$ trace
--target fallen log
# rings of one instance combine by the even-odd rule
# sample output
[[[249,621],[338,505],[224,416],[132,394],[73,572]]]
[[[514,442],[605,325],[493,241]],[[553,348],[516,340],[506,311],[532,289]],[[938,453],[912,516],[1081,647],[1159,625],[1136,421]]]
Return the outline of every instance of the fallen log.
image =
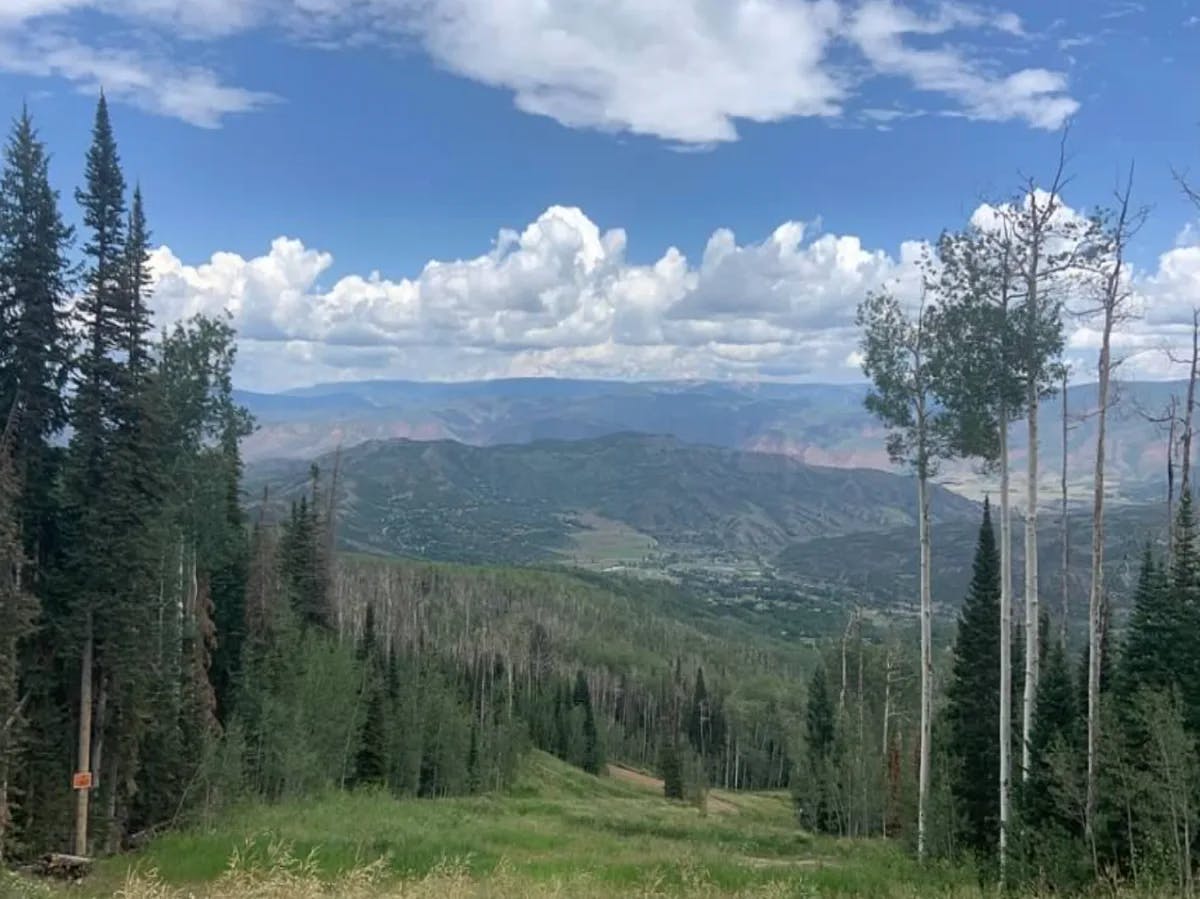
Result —
[[[81,880],[90,872],[93,862],[92,858],[62,853],[47,853],[41,857],[34,867],[35,872],[41,876],[64,880],[75,881]]]

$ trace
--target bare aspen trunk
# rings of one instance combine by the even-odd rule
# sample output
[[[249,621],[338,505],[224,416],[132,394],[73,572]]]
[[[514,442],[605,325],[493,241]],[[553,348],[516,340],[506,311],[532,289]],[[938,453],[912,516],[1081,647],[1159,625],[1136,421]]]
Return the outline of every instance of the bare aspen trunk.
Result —
[[[1061,510],[1060,514],[1061,534],[1061,600],[1060,641],[1065,648],[1067,641],[1069,622],[1069,590],[1070,586],[1069,567],[1068,478],[1069,455],[1068,448],[1069,429],[1068,408],[1068,372],[1064,366],[1062,376],[1062,445],[1061,476]]]
[[[920,553],[921,681],[920,742],[918,816],[918,854],[923,860],[927,847],[927,809],[930,779],[930,766],[932,710],[932,679],[933,675],[932,652],[931,542],[930,527],[930,502],[927,475],[923,465],[918,474],[919,529]]]
[[[1167,485],[1167,543],[1166,559],[1168,568],[1173,554],[1174,540],[1174,488],[1175,484],[1174,467],[1174,458],[1176,439],[1177,417],[1174,402],[1175,398],[1173,395],[1169,415],[1166,467]]]
[[[86,614],[84,640],[81,659],[79,717],[77,773],[89,773],[91,769],[93,647],[93,623],[91,611]],[[89,789],[81,788],[76,791],[74,846],[75,854],[81,856],[88,855],[88,833]]]
[[[1008,832],[1010,817],[1011,735],[1012,669],[1011,648],[1012,613],[1012,558],[1009,498],[1008,422],[1007,409],[1002,406],[999,419],[1000,499],[1000,554],[1001,558],[1000,599],[1000,638],[999,733],[999,823],[998,846],[1000,873],[1003,882],[1007,858]]]
[[[1200,310],[1193,310],[1192,349],[1189,372],[1189,378],[1184,415],[1184,426],[1182,434],[1180,496],[1190,493],[1191,448],[1193,429],[1193,415],[1195,404],[1195,391],[1198,367],[1200,367]]]
[[[847,660],[847,646],[849,635],[854,623],[853,614],[848,620],[841,642],[841,683],[839,697],[839,713],[845,710],[848,677]]]
[[[1112,326],[1112,312],[1109,308],[1106,313],[1099,364],[1098,379],[1097,437],[1094,476],[1091,576],[1089,599],[1089,656],[1087,702],[1087,761],[1085,827],[1089,840],[1094,841],[1094,822],[1097,798],[1098,749],[1099,737],[1099,702],[1102,640],[1101,619],[1104,586],[1103,577],[1105,446],[1110,374],[1110,341]]]
[[[1039,402],[1036,384],[1030,380],[1027,393],[1027,420],[1028,436],[1026,496],[1024,526],[1025,568],[1025,669],[1022,715],[1022,782],[1027,780],[1030,767],[1030,741],[1040,667],[1040,612],[1038,576],[1037,515],[1038,493],[1038,419]]]
[[[889,727],[890,723],[891,704],[892,657],[890,647],[885,654],[885,669],[884,696],[882,722],[882,763],[885,773],[885,780],[889,779],[890,772],[888,772],[890,741]],[[883,804],[883,813],[881,817],[881,832],[883,837],[888,837],[888,818],[890,810],[890,786],[885,792]]]

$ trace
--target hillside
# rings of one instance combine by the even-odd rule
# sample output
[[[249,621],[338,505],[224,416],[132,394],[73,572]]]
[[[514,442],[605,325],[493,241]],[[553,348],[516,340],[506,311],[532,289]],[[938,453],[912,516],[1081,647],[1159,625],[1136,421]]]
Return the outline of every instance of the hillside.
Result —
[[[924,895],[931,876],[897,845],[881,841],[846,841],[800,832],[787,794],[711,791],[705,815],[694,805],[664,800],[654,780],[620,767],[597,779],[542,753],[530,754],[517,784],[507,793],[460,799],[399,801],[380,793],[339,794],[312,800],[243,807],[205,825],[158,837],[141,853],[104,860],[93,879],[58,892],[12,882],[15,895],[96,897],[117,894],[133,899],[172,899],[198,895],[221,899],[246,896],[292,899],[323,896],[479,899],[654,897],[676,896],[775,899],[785,896],[903,899]],[[938,893],[951,899],[975,895],[969,870],[948,867],[937,874]]]
[[[839,583],[867,606],[876,608],[915,607],[920,575],[913,549],[917,544],[916,528],[908,526],[891,530],[814,538],[792,544],[774,560],[779,577],[797,585],[816,584],[828,590]],[[1164,540],[1165,511],[1162,505],[1132,504],[1112,507],[1106,514],[1106,582],[1118,621],[1130,605],[1143,549],[1148,541],[1161,547]],[[936,613],[950,619],[955,615],[970,582],[972,560],[976,548],[977,526],[952,525],[933,528],[933,590]],[[1076,512],[1069,517],[1068,583],[1070,615],[1074,626],[1083,627],[1086,617],[1090,579],[1091,539],[1090,515]],[[1056,515],[1043,515],[1038,530],[1040,595],[1052,617],[1059,615],[1062,592],[1062,528]],[[1013,525],[1014,579],[1020,597],[1024,574],[1024,529],[1018,516]]]
[[[554,439],[589,439],[620,432],[670,434],[685,442],[785,455],[810,464],[839,467],[888,469],[882,431],[863,408],[864,385],[697,382],[630,382],[546,379],[451,383],[387,381],[318,385],[281,394],[240,393],[239,398],[257,417],[260,428],[243,443],[246,456],[251,460],[280,457],[306,459],[375,439],[451,440],[480,446]],[[1146,484],[1162,481],[1165,438],[1139,411],[1160,412],[1171,393],[1182,395],[1184,384],[1161,382],[1121,383],[1120,399],[1110,418],[1110,480],[1127,497],[1143,494]],[[1085,384],[1071,387],[1067,400],[1073,422],[1067,446],[1076,491],[1082,491],[1093,453],[1095,386]],[[1053,397],[1043,405],[1041,434],[1047,486],[1057,479],[1061,453],[1060,400]],[[977,496],[984,482],[967,464],[946,466],[945,482]],[[1014,469],[1019,484],[1025,444],[1022,424],[1017,423],[1012,438]]]
[[[371,441],[342,452],[339,465],[339,537],[346,547],[379,553],[476,562],[524,562],[604,556],[635,562],[649,555],[679,554],[734,559],[767,558],[799,539],[897,527],[914,523],[914,486],[910,479],[877,470],[812,467],[787,457],[684,444],[675,438],[622,434],[580,441],[545,440],[529,444],[476,447],[453,442]],[[252,493],[268,483],[279,501],[304,491],[308,464],[286,461],[253,465],[246,476]],[[940,488],[933,498],[933,515],[938,522],[974,519],[975,504]],[[319,463],[328,472],[334,460],[326,455]]]

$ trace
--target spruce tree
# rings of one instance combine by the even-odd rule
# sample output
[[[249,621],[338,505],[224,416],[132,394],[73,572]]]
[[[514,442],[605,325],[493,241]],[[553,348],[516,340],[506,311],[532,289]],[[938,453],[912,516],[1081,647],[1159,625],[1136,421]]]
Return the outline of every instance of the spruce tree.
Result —
[[[573,706],[582,712],[582,736],[583,740],[582,767],[588,772],[595,775],[600,774],[604,763],[604,751],[594,714],[589,688],[583,670],[577,672],[573,693]]]
[[[387,746],[388,736],[386,713],[386,685],[373,673],[367,678],[365,711],[358,750],[355,761],[355,782],[360,785],[379,785],[385,782],[388,770]]]
[[[20,680],[19,649],[23,641],[34,633],[38,604],[24,585],[25,554],[20,535],[17,499],[21,491],[12,460],[16,416],[10,415],[5,425],[0,428],[0,865],[4,864],[9,845],[9,823],[12,819],[10,788],[24,730],[26,698],[20,697]]]
[[[67,256],[74,232],[62,222],[58,195],[49,182],[49,156],[24,108],[14,125],[4,152],[0,186],[0,332],[6,336],[0,343],[0,424],[15,410],[10,441],[11,462],[19,493],[14,498],[19,528],[29,563],[25,570],[26,583],[37,588],[52,551],[56,512],[53,489],[60,455],[51,440],[66,425],[66,385],[70,372],[71,356],[68,302],[72,279]]]
[[[1193,734],[1200,733],[1200,647],[1195,636],[1200,632],[1200,545],[1197,534],[1193,498],[1190,491],[1182,494],[1178,509],[1174,536],[1169,585],[1170,609],[1174,625],[1165,635],[1159,650],[1171,666],[1180,689],[1187,726]]]
[[[664,798],[678,800],[684,799],[684,782],[682,761],[680,754],[677,735],[672,732],[662,734],[659,757],[659,770],[664,783]]]
[[[1123,702],[1131,702],[1142,689],[1164,690],[1176,683],[1178,660],[1171,657],[1179,643],[1179,633],[1182,622],[1169,590],[1164,571],[1156,562],[1148,544],[1145,549],[1124,642],[1119,673],[1119,690]]]
[[[828,689],[824,666],[818,663],[809,682],[806,713],[806,792],[797,796],[802,818],[808,826],[825,832],[832,831],[835,822],[833,754],[836,736],[836,725],[833,705]]]
[[[1039,684],[1036,710],[1030,735],[1031,761],[1030,771],[1021,791],[1023,818],[1032,834],[1057,832],[1070,834],[1078,830],[1078,815],[1071,809],[1063,808],[1057,798],[1059,792],[1052,753],[1074,751],[1081,747],[1083,732],[1076,702],[1076,687],[1065,649],[1060,642],[1054,642],[1046,653],[1045,664]]]
[[[111,454],[125,384],[119,352],[126,345],[126,329],[123,325],[125,253],[125,185],[105,98],[101,95],[96,111],[83,188],[76,192],[86,233],[84,289],[76,304],[83,339],[70,415],[72,430],[65,494],[64,546],[67,554],[67,582],[63,587],[72,607],[67,620],[78,648],[79,700],[77,770],[92,771],[91,751],[96,723],[92,721],[95,687],[106,683],[104,675],[120,654],[125,620],[119,599],[126,583],[121,547],[127,525],[123,509],[110,503],[109,488],[115,479]],[[89,853],[89,790],[79,790],[76,799],[75,850],[80,855]]]
[[[962,824],[961,839],[976,853],[988,855],[996,848],[999,818],[999,799],[995,784],[999,761],[995,722],[999,714],[1000,649],[998,637],[999,628],[1000,561],[991,519],[990,504],[985,502],[973,565],[972,581],[960,612],[945,714],[949,727],[950,751],[953,762],[950,774],[952,794],[958,803]]]

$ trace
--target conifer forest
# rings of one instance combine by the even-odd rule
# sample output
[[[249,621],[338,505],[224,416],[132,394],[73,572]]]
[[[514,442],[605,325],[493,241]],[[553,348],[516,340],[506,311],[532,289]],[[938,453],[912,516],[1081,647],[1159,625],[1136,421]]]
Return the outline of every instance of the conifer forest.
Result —
[[[84,159],[52,155],[29,111],[18,110],[4,146],[0,184],[0,868],[29,872],[44,858],[133,859],[179,834],[209,833],[236,812],[366,799],[402,819],[414,809],[466,809],[482,820],[506,803],[531,802],[557,777],[600,829],[608,791],[640,778],[652,800],[737,830],[739,801],[786,805],[781,858],[802,858],[810,845],[893,852],[931,885],[903,895],[954,895],[939,876],[987,894],[1195,896],[1200,844],[1200,537],[1190,472],[1200,325],[1192,333],[1186,392],[1140,428],[1166,433],[1166,471],[1151,503],[1159,525],[1122,531],[1138,548],[1125,577],[1114,573],[1108,429],[1120,401],[1121,329],[1145,312],[1129,287],[1129,245],[1147,219],[1132,165],[1087,213],[1065,205],[1070,134],[1056,158],[1029,161],[1039,174],[923,248],[918,304],[884,285],[861,295],[856,330],[868,411],[913,517],[901,552],[918,574],[900,609],[873,607],[865,596],[784,619],[766,601],[734,613],[686,578],[619,573],[538,557],[496,562],[485,554],[505,540],[525,551],[568,514],[513,512],[457,560],[447,511],[423,508],[429,537],[402,532],[412,551],[388,555],[363,533],[400,534],[406,493],[396,492],[386,524],[363,524],[373,498],[362,462],[349,447],[250,477],[241,453],[258,424],[233,384],[239,341],[230,317],[195,314],[161,328],[153,316],[154,200],[125,168],[105,95],[100,95]],[[1085,385],[1089,470],[1067,471],[1067,384]],[[942,536],[955,528],[974,549],[962,588],[946,589]],[[1067,371],[1065,322],[1090,321],[1095,369]],[[949,495],[938,480],[947,469],[982,472],[981,501]],[[1045,448],[1045,431],[1062,428],[1062,459]],[[758,539],[749,527],[712,543]],[[77,186],[61,196],[50,171]],[[809,516],[817,538],[830,512]],[[677,525],[698,546],[699,524]],[[755,482],[772,494],[771,469]],[[1067,477],[1088,487],[1068,497]]]

